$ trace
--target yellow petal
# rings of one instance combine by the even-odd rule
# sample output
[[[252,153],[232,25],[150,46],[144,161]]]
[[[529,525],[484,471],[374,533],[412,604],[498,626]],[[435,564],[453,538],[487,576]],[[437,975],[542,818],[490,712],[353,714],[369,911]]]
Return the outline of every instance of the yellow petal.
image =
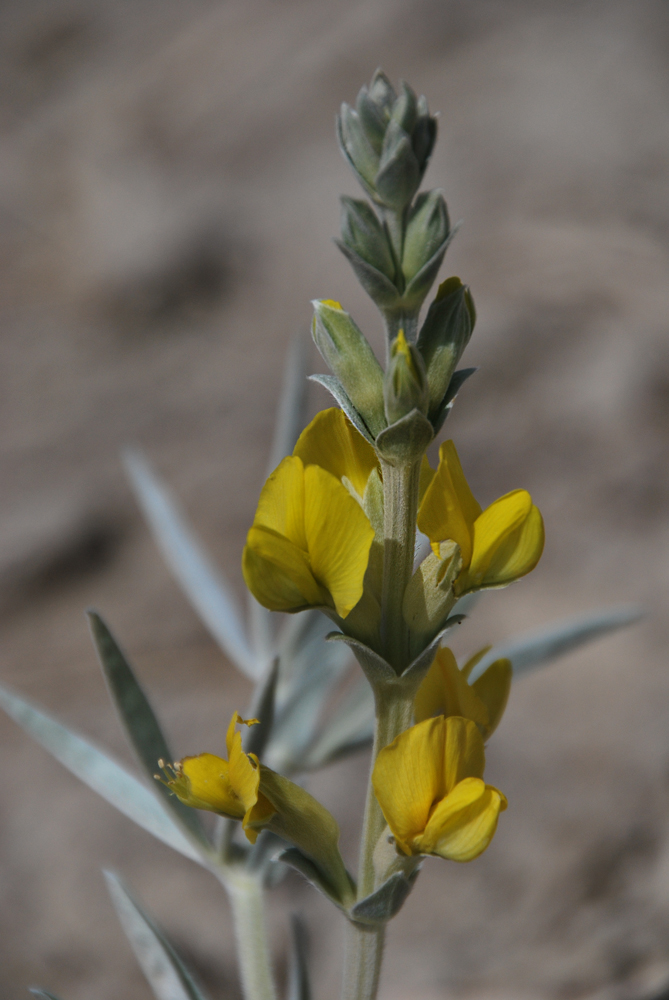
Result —
[[[340,480],[347,478],[359,496],[363,497],[369,476],[378,466],[378,460],[372,447],[355,428],[339,408],[329,408],[319,413],[301,434],[292,455],[299,457],[305,466],[316,465],[324,469]]]
[[[506,799],[498,790],[476,778],[467,778],[460,782],[443,801],[438,804],[431,817],[424,834],[415,846],[422,853],[435,854],[443,858],[461,862],[471,861],[482,853],[491,841],[496,829],[499,813],[506,808]]]
[[[285,458],[268,478],[261,492],[253,526],[267,528],[288,539],[305,552],[307,548],[304,532],[304,465],[298,457],[289,456]]]
[[[414,853],[412,842],[423,833],[434,801],[444,797],[446,793],[443,778],[444,744],[445,732],[443,716],[421,722],[402,733],[389,745],[379,752],[373,770],[372,781],[375,794],[385,818],[396,840],[397,846],[406,854]]]
[[[242,560],[242,567],[245,583],[253,595],[264,607],[276,611],[295,611],[310,606],[320,606],[328,603],[328,595],[315,579],[311,569],[308,554],[282,535],[262,527],[252,527],[248,534]]]
[[[530,494],[523,490],[515,490],[498,499],[487,508],[476,521],[474,525],[474,534],[473,549],[469,573],[471,580],[480,582],[486,574],[494,558],[500,554],[500,550],[509,557],[512,553],[504,543],[522,526],[527,519],[532,506]]]
[[[475,688],[469,685],[463,673],[459,670],[452,652],[449,648],[440,648],[416,695],[414,711],[416,722],[436,715],[465,717],[478,724],[485,732],[489,727],[489,714],[486,705],[481,699]]]
[[[277,812],[274,807],[263,794],[259,792],[257,802],[248,808],[242,820],[242,825],[245,835],[251,844],[255,844],[260,832],[268,825]]]
[[[510,691],[512,676],[512,665],[508,659],[503,658],[493,662],[471,687],[487,709],[488,717],[488,723],[484,730],[484,738],[488,739],[497,728],[507,704]]]
[[[241,819],[244,815],[246,809],[235,793],[230,781],[228,761],[211,754],[204,753],[197,756],[186,757],[177,766],[177,779],[169,785],[181,801],[195,808],[204,809],[234,818]],[[184,784],[180,786],[179,776]]]
[[[537,507],[532,505],[525,520],[515,531],[511,532],[493,555],[483,577],[483,586],[504,586],[522,577],[535,568],[542,554],[544,545],[544,527],[542,517]]]
[[[448,440],[441,445],[439,466],[426,491],[419,509],[417,523],[420,530],[429,537],[434,551],[439,554],[438,543],[450,539],[456,542],[460,547],[464,568],[468,567],[472,556],[473,528],[476,519],[480,513],[480,507],[474,498],[465,479],[453,442]]]
[[[315,578],[330,594],[338,614],[344,619],[362,597],[364,577],[374,536],[374,530],[363,510],[338,479],[318,466],[310,465],[305,470],[305,534],[312,571]]]
[[[485,755],[482,737],[475,723],[459,716],[440,719],[444,730],[444,752],[442,764],[443,772],[443,794],[438,797],[443,798],[448,794],[465,778],[483,778],[485,763]]]
[[[232,716],[231,720],[229,724],[226,736],[226,746],[228,753],[230,757],[237,725],[245,725],[249,727],[259,724],[260,720],[253,718],[247,719],[243,719],[239,712],[235,711]]]
[[[468,679],[473,669],[487,652],[492,648],[491,645],[487,645],[479,650],[465,662],[461,669],[464,676]]]
[[[445,463],[448,467],[453,485],[466,521],[470,529],[481,513],[481,508],[472,493],[464,475],[457,451],[452,440],[448,440],[440,445],[440,464]]]

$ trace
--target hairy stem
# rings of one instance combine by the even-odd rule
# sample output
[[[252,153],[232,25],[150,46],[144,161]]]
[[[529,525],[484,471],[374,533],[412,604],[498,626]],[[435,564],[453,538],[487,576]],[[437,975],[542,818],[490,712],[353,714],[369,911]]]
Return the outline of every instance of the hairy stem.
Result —
[[[265,906],[261,882],[259,878],[242,871],[233,871],[221,878],[228,894],[233,915],[238,960],[243,993],[245,1000],[275,1000],[276,992],[271,968],[270,953],[266,932],[265,919]]]
[[[420,459],[414,463],[396,466],[382,461],[382,470],[384,494],[384,554],[382,600],[381,637],[385,657],[399,675],[408,664],[409,646],[409,631],[403,615],[404,592],[412,576],[415,545]]]

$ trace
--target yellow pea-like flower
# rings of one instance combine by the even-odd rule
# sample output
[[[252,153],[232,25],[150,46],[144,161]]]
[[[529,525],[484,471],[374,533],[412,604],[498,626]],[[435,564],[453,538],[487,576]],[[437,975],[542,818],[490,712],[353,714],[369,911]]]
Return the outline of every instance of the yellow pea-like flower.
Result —
[[[421,722],[400,734],[390,745],[381,750],[375,763],[372,778],[375,794],[399,851],[406,855],[433,855],[460,862],[471,861],[485,850],[495,833],[499,815],[507,806],[505,795],[483,781],[485,756],[482,737],[474,721],[456,716],[439,716]]]
[[[245,720],[235,711],[229,726],[226,739],[228,760],[208,753],[187,757],[171,766],[161,763],[166,779],[158,776],[183,803],[191,807],[210,811],[232,818],[241,820],[244,831],[249,841],[255,844],[259,828],[275,814],[275,809],[259,790],[260,778],[260,767],[256,754],[247,754],[243,751],[241,733],[235,728],[239,724],[250,726],[258,723],[256,719]]]
[[[305,466],[316,465],[330,473],[354,491],[358,497],[363,498],[370,474],[378,467],[379,463],[374,449],[362,436],[338,407],[332,407],[318,413],[301,434],[292,453],[301,459]]]
[[[476,654],[460,669],[451,650],[446,647],[439,649],[416,695],[414,710],[416,723],[438,715],[463,717],[476,723],[484,739],[488,739],[496,729],[501,719],[507,703],[512,679],[512,668],[509,659],[500,659],[493,662],[473,684],[468,683],[469,675],[487,648]]]
[[[344,619],[361,598],[374,530],[360,504],[347,486],[360,496],[371,470],[369,451],[376,461],[373,450],[353,428],[349,431],[344,421],[332,417],[326,412],[317,417],[301,435],[293,455],[285,458],[270,476],[262,490],[253,524],[248,534],[242,562],[245,582],[259,603],[271,610],[293,612],[309,607],[330,607]]]
[[[418,528],[430,538],[433,550],[439,555],[439,542],[454,540],[460,548],[464,566],[456,581],[455,590],[459,595],[478,589],[503,587],[529,573],[538,563],[544,544],[543,518],[526,490],[515,490],[501,497],[483,511],[473,495],[466,480],[453,441],[441,444],[439,465],[425,492],[418,512]]]

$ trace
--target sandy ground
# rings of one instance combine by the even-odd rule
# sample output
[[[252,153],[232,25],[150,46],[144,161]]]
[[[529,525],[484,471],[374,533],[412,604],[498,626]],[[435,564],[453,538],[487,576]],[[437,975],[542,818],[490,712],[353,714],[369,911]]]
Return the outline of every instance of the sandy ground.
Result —
[[[319,0],[148,0],[144,3],[27,0],[0,8],[0,414],[0,651],[2,679],[130,761],[98,671],[82,614],[88,604],[101,608],[131,654],[181,754],[220,747],[223,722],[248,694],[170,580],[132,501],[117,460],[120,445],[139,442],[172,485],[241,597],[240,552],[262,479],[286,344],[309,321],[311,297],[338,297],[380,343],[377,319],[334,246],[340,193],[358,194],[333,141],[334,112],[381,63],[393,78],[406,77],[440,112],[441,139],[426,182],[444,188],[453,218],[466,220],[443,268],[471,284],[481,318],[465,361],[483,366],[461,396],[450,425],[475,491],[484,503],[519,485],[528,488],[546,516],[547,548],[539,569],[525,583],[487,597],[456,639],[462,652],[543,622],[611,604],[638,602],[648,610],[646,622],[520,682],[488,754],[490,779],[507,792],[511,806],[488,853],[470,866],[433,862],[391,930],[383,998],[648,998],[669,983],[669,673],[667,669],[669,316],[669,9],[659,0],[591,2],[456,0]],[[187,956],[214,998],[239,996],[226,900],[205,874],[137,830],[64,772],[7,720],[0,719],[3,771],[0,801],[0,994],[19,998],[36,982],[68,1000],[139,1000],[150,995],[113,915],[100,874],[101,866],[119,870]],[[291,878],[274,894],[270,909],[277,960],[287,936],[286,909],[303,909],[312,928],[316,997],[337,994],[341,922],[306,886]],[[344,850],[353,856],[366,762],[361,757],[329,769],[311,784],[342,822]],[[313,409],[329,404],[314,388]]]

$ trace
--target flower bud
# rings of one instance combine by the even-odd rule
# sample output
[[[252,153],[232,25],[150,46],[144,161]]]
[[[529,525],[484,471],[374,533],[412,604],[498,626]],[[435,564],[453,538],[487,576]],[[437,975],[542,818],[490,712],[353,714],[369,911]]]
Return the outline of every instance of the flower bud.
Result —
[[[409,215],[403,251],[402,269],[407,285],[438,252],[449,236],[450,232],[450,222],[446,204],[441,191],[433,190],[419,196]]]
[[[417,410],[423,414],[427,413],[428,397],[428,384],[423,360],[415,346],[406,340],[403,330],[400,330],[391,347],[391,356],[384,380],[385,413],[389,424],[393,424],[412,411]]]
[[[411,201],[419,187],[436,139],[436,119],[430,115],[425,97],[418,98],[407,84],[403,83],[399,97],[383,73],[378,69],[369,87],[363,87],[358,95],[355,110],[344,103],[338,122],[338,137],[342,151],[364,188],[377,203],[398,212],[403,210]]]
[[[367,202],[342,196],[341,232],[343,244],[365,262],[393,282],[395,274],[395,267],[386,231],[373,209]]]
[[[429,404],[428,417],[433,423],[437,420],[455,368],[471,336],[476,316],[473,301],[468,288],[455,276],[443,282],[439,287],[436,298],[431,304],[417,340],[417,348],[424,362],[429,390]]]
[[[349,315],[344,311],[339,303],[331,300],[317,300],[313,302],[315,312],[312,327],[313,338],[323,358],[339,381],[347,395],[374,438],[386,425],[383,400],[383,371],[367,340]]]

